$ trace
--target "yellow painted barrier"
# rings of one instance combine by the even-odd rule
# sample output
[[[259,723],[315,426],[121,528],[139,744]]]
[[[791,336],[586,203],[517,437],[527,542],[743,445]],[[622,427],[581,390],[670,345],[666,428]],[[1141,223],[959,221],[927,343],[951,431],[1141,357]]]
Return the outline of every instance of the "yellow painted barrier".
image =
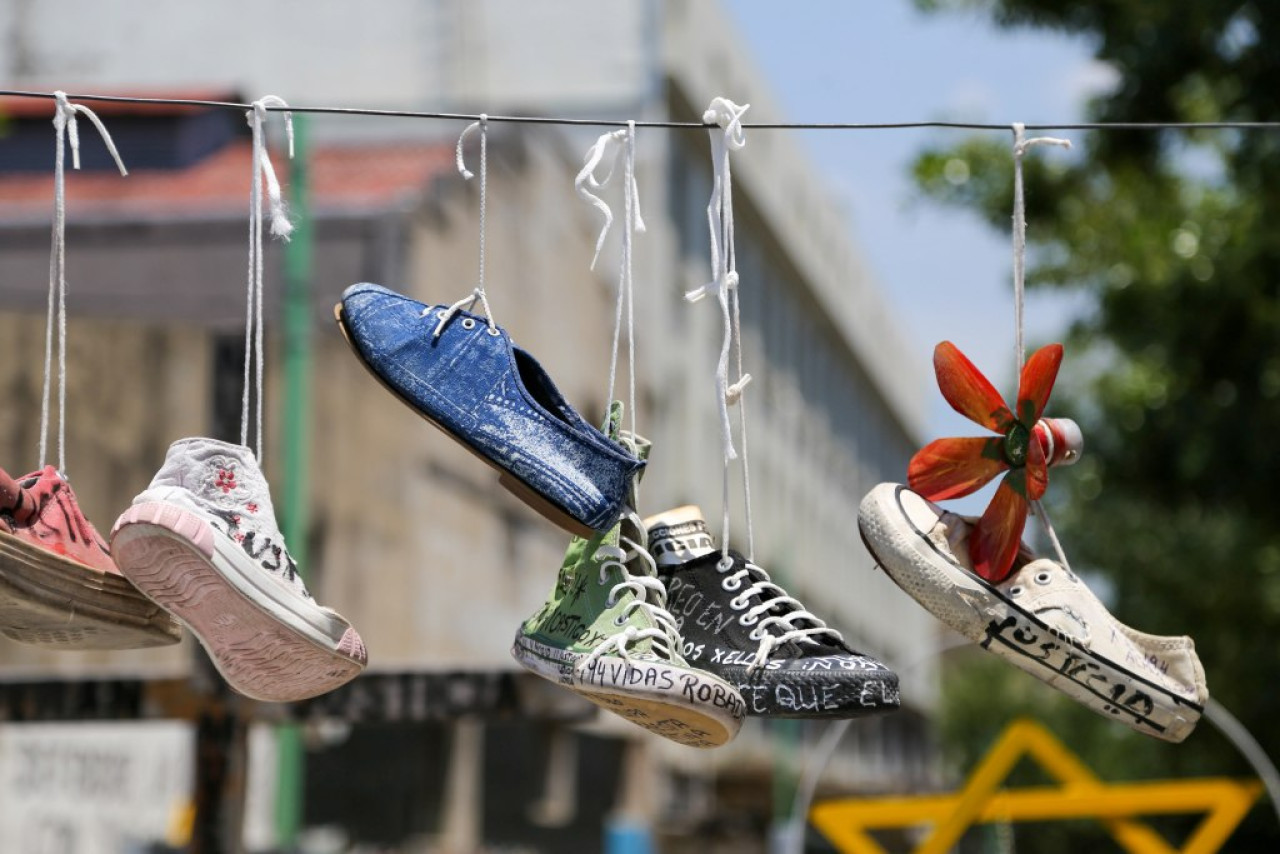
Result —
[[[1131,854],[1211,854],[1218,851],[1258,798],[1263,786],[1257,781],[1219,778],[1143,783],[1105,784],[1045,728],[1030,720],[1020,719],[1010,725],[971,774],[964,787],[955,794],[896,798],[831,800],[814,805],[809,820],[844,854],[887,854],[869,831],[927,826],[929,830],[913,854],[946,854],[972,825],[993,822],[1040,821],[1092,818],[1100,820],[1123,849]],[[1178,849],[1149,827],[1134,819],[1138,815],[1205,813],[1205,818]],[[1031,759],[1061,785],[1001,791],[1000,786],[1023,757]]]

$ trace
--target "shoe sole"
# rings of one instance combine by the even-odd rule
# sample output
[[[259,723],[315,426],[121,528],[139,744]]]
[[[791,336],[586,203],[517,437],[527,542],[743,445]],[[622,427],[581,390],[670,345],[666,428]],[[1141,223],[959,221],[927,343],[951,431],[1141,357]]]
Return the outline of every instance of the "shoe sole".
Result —
[[[238,545],[226,540],[201,516],[169,503],[143,503],[132,507],[121,516],[112,532],[112,546],[120,571],[147,597],[168,611],[189,628],[209,654],[216,668],[235,691],[253,699],[276,703],[303,700],[331,691],[356,677],[364,668],[367,658],[361,637],[340,617],[317,606],[300,607],[293,594],[245,557]]]
[[[514,475],[502,468],[459,435],[427,414],[386,381],[365,358],[355,343],[346,324],[345,311],[339,302],[334,308],[334,316],[342,336],[363,367],[391,394],[416,414],[441,431],[499,474],[498,482],[501,486],[543,517],[567,532],[586,539],[594,538],[599,532],[587,526],[572,516],[564,509],[530,487]]]
[[[111,650],[155,647],[176,644],[181,640],[181,627],[164,611],[141,594],[126,578],[92,568],[4,532],[0,532],[0,634],[20,643],[65,650]]]
[[[905,486],[878,487],[865,497],[859,509],[859,530],[866,548],[894,582],[936,618],[965,637],[1105,717],[1118,720],[1134,730],[1169,742],[1180,742],[1190,734],[1204,710],[1200,705],[1149,681],[1058,632],[1008,599],[1003,593],[944,554],[914,524],[900,500]]]
[[[705,663],[690,658],[690,666],[702,667],[735,688],[744,698],[748,716],[771,719],[812,720],[840,720],[860,718],[899,711],[901,704],[898,676],[891,671],[857,670],[842,671],[837,665],[830,670],[797,671],[784,669],[772,670],[759,669],[749,676],[745,667],[706,667]],[[821,679],[821,675],[862,673],[867,674],[857,679],[847,675],[842,679]]]
[[[644,692],[635,688],[604,684],[606,675],[601,668],[601,685],[587,687],[575,666],[588,657],[543,644],[519,632],[510,652],[519,664],[536,675],[574,691],[598,706],[646,729],[682,745],[707,749],[721,746],[732,740],[741,728],[745,707],[733,688],[726,684],[716,685],[709,680],[721,681],[710,674],[645,661],[632,663],[617,661],[624,673],[643,673],[642,664],[669,671],[663,675],[672,685],[692,697],[692,701],[679,700],[659,690]],[[705,704],[714,703],[718,690],[725,705],[720,713],[707,709]],[[652,681],[656,684],[661,673],[657,670]]]

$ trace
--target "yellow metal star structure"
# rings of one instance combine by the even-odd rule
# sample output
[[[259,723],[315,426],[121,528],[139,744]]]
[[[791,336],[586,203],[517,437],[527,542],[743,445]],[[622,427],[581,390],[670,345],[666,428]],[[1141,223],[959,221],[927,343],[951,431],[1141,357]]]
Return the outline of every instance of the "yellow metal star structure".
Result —
[[[932,829],[912,854],[944,854],[951,849],[974,823],[1098,818],[1124,850],[1133,854],[1214,854],[1243,819],[1263,788],[1259,781],[1219,778],[1108,785],[1100,782],[1084,764],[1041,725],[1024,718],[1011,723],[972,774],[961,791],[952,795],[875,799],[846,799],[823,802],[811,809],[810,820],[844,854],[887,854],[867,831],[932,825]],[[1175,848],[1146,824],[1133,820],[1133,816],[1204,812],[1206,816],[1181,848]],[[1058,786],[997,790],[1019,760],[1026,755],[1062,785]]]

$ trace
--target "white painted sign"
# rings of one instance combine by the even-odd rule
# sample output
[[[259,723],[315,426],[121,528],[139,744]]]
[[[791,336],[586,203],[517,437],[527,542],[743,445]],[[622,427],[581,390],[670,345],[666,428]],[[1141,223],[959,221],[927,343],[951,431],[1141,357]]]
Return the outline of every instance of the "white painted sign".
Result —
[[[194,730],[183,722],[148,722],[0,724],[0,852],[16,854],[140,854],[151,844],[166,841],[175,830],[181,830],[181,820],[193,794]]]

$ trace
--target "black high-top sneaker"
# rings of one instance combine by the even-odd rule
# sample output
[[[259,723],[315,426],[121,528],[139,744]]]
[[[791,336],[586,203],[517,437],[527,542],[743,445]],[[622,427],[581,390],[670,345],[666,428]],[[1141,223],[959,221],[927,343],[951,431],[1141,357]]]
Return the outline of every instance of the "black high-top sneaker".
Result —
[[[647,518],[649,548],[668,593],[668,611],[676,618],[684,644],[683,653],[690,665],[710,671],[736,687],[746,702],[748,715],[784,718],[848,718],[895,710],[900,704],[897,675],[880,661],[851,649],[839,635],[771,580],[765,571],[730,549],[726,557],[716,546],[698,507],[689,505]]]

